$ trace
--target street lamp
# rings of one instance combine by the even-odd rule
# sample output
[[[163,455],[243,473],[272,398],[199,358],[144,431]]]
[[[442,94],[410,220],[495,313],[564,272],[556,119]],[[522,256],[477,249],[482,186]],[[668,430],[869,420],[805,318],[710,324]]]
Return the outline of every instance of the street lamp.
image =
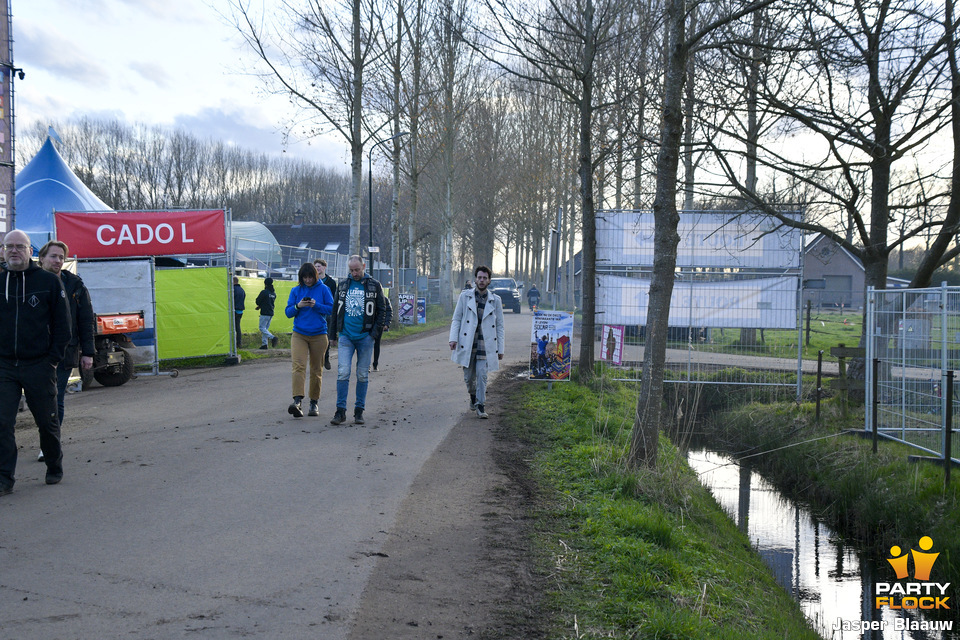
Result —
[[[372,194],[372,153],[377,147],[388,142],[409,134],[410,133],[405,131],[396,134],[388,138],[373,144],[368,152],[368,203],[369,225],[369,237],[368,254],[371,258],[371,263],[370,267],[373,268],[372,259],[372,255],[370,255],[370,247],[373,247],[373,217]]]

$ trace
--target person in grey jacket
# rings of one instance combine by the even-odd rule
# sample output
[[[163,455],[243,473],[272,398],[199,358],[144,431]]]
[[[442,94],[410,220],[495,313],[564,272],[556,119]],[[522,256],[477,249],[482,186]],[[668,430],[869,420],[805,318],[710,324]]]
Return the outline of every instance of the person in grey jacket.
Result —
[[[28,235],[19,229],[7,233],[3,241],[6,271],[0,275],[0,496],[13,492],[18,451],[14,432],[21,393],[25,397],[40,433],[40,444],[45,456],[47,485],[61,482],[63,474],[60,432],[56,402],[56,371],[71,338],[69,309],[64,289],[58,277],[40,268],[31,258],[31,243]]]
[[[491,275],[490,268],[479,265],[475,270],[475,288],[461,291],[453,316],[449,336],[449,345],[452,352],[451,359],[463,368],[465,382],[470,398],[470,406],[480,418],[488,418],[485,408],[485,396],[488,371],[497,370],[504,354],[504,325],[502,303],[499,296],[488,291]]]

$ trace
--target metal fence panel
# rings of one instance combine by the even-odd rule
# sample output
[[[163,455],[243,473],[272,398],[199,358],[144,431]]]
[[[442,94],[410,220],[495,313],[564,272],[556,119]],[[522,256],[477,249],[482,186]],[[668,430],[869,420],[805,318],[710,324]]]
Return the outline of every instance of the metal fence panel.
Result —
[[[876,367],[867,367],[867,407],[876,403],[876,424],[878,435],[905,443],[941,458],[944,457],[946,402],[952,402],[954,414],[958,409],[956,393],[949,399],[944,391],[948,371],[960,369],[960,288],[943,286],[937,288],[881,290],[869,289],[867,296],[867,357],[870,362],[877,361]],[[873,413],[867,410],[865,424],[868,431],[873,431]],[[949,457],[958,458],[958,448],[953,444]]]
[[[740,212],[681,212],[681,239],[671,307],[665,382],[697,381],[706,384],[785,386],[799,391],[802,373],[801,310],[800,298],[802,269],[800,232],[776,227],[769,219]],[[601,366],[615,368],[618,380],[637,380],[641,373],[647,321],[646,312],[653,257],[653,217],[650,211],[598,211],[596,350]]]

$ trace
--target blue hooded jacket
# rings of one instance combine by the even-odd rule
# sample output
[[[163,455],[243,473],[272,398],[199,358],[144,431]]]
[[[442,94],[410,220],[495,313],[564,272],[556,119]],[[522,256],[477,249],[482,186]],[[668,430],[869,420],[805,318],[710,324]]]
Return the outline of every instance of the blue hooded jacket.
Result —
[[[321,280],[311,287],[301,284],[293,288],[290,293],[285,310],[286,317],[294,319],[293,331],[302,335],[309,336],[323,335],[328,333],[326,318],[333,310],[333,298],[329,288]],[[298,308],[297,304],[306,297],[314,298],[315,302],[314,306]]]

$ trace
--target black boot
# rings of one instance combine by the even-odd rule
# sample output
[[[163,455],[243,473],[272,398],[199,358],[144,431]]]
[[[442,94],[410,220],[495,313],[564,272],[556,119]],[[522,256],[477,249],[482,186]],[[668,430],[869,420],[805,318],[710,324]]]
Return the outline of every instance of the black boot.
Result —
[[[301,405],[302,400],[302,396],[297,396],[293,398],[294,401],[288,407],[288,413],[297,418],[303,417],[303,411]]]

